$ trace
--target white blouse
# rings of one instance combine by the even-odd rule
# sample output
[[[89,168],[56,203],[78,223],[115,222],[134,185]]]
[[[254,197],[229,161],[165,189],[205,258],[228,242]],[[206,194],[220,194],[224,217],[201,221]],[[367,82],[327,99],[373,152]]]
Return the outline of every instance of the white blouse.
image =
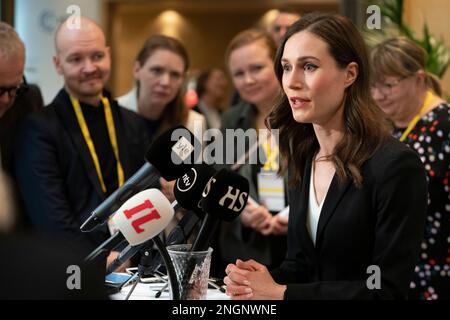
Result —
[[[307,214],[307,219],[306,223],[307,229],[315,246],[316,243],[316,238],[318,225],[321,212],[326,196],[328,192],[331,181],[328,187],[327,192],[324,196],[320,204],[317,204],[315,189],[314,184],[314,162],[311,166],[311,171],[309,191],[309,196]]]

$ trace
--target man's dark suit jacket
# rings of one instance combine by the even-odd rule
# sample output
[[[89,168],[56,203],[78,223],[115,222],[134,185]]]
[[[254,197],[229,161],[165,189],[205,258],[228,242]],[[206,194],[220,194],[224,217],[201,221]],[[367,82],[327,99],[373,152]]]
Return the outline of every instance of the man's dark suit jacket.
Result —
[[[109,236],[106,224],[89,233],[82,233],[79,228],[92,212],[106,197],[102,191],[95,167],[79,126],[68,95],[63,88],[50,105],[41,112],[28,116],[23,123],[18,134],[17,141],[16,174],[20,190],[25,202],[26,209],[36,229],[47,234],[58,234],[76,243],[85,250],[91,250],[95,248]],[[125,181],[143,165],[145,152],[149,142],[144,123],[139,116],[118,106],[116,102],[110,99],[115,126],[120,157],[124,172]]]
[[[35,85],[29,84],[27,90],[17,97],[16,98],[13,104],[0,119],[0,143],[1,169],[8,174],[11,179],[12,177],[13,201],[15,205],[16,220],[15,231],[26,231],[30,226],[30,221],[24,211],[23,201],[21,200],[15,179],[15,172],[14,168],[15,162],[15,142],[18,129],[21,122],[28,114],[42,110],[44,106],[42,96],[39,88]]]
[[[279,268],[271,272],[277,282],[287,284],[285,299],[337,299],[406,298],[413,271],[418,258],[421,239],[423,235],[427,203],[427,187],[425,171],[419,158],[413,151],[396,140],[390,138],[363,166],[363,186],[359,189],[350,181],[339,184],[335,174],[330,186],[320,216],[315,247],[307,230],[306,223],[312,157],[310,157],[300,184],[289,191],[290,205],[287,258]],[[366,283],[375,284],[369,277],[375,273],[366,269],[372,265],[379,266],[381,274],[381,289],[369,289]]]

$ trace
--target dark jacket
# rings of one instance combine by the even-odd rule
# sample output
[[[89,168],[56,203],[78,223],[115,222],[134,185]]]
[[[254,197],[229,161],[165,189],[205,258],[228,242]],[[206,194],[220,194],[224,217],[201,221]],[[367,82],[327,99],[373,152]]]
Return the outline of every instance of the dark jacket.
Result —
[[[364,183],[359,189],[349,181],[339,184],[335,174],[330,186],[320,216],[315,247],[307,231],[306,222],[312,157],[310,157],[304,172],[301,184],[289,190],[290,205],[287,258],[280,267],[271,273],[276,281],[287,285],[285,296],[288,299],[367,299],[377,298],[390,299],[406,298],[415,265],[418,259],[420,244],[423,235],[427,202],[427,185],[424,168],[418,156],[412,150],[390,137],[387,142],[365,163],[362,169]],[[379,266],[381,274],[381,289],[369,290],[366,282],[373,273],[366,270],[371,265]]]
[[[82,233],[79,228],[92,212],[106,197],[102,191],[95,167],[81,131],[67,93],[63,88],[50,105],[41,112],[28,116],[22,125],[17,138],[17,158],[16,173],[19,187],[25,202],[27,211],[35,228],[45,233],[62,235],[75,242],[88,250],[94,249],[110,235],[105,224],[90,233]],[[119,150],[119,154],[126,180],[143,165],[145,152],[148,145],[148,139],[144,124],[140,118],[132,112],[119,107],[117,103],[110,98]]]
[[[18,191],[15,179],[15,145],[16,137],[19,125],[28,114],[39,111],[43,109],[43,101],[41,93],[39,89],[36,85],[28,85],[28,89],[16,98],[13,104],[0,119],[0,145],[1,169],[5,171],[12,180],[12,186],[15,208],[16,231],[22,231],[27,230],[30,226],[30,222],[24,211],[24,206]]]

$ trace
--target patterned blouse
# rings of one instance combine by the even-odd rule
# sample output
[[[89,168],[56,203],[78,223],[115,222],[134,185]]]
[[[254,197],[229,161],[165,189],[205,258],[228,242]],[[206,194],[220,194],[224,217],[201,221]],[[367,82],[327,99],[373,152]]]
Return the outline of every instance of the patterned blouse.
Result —
[[[421,246],[419,263],[416,267],[413,279],[410,285],[410,299],[432,300],[437,299],[450,299],[450,189],[449,185],[450,173],[450,104],[443,103],[426,114],[422,117],[404,141],[408,145],[418,153],[425,167],[427,174],[429,197],[425,234]],[[394,136],[399,139],[405,129],[395,129]]]

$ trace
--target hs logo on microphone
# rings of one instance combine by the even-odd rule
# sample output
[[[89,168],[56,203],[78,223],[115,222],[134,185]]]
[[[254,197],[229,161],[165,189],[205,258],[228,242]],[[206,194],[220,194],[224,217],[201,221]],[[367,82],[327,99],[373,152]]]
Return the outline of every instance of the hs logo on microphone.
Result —
[[[225,200],[228,199],[232,201],[228,207],[228,209],[232,210],[236,212],[240,212],[242,210],[246,203],[247,193],[243,192],[240,192],[240,190],[236,188],[234,193],[233,195],[233,191],[234,187],[228,186],[228,189],[227,194],[220,199],[219,204],[220,206],[224,207],[225,205]],[[239,201],[239,207],[235,206],[235,204],[238,199]]]
[[[235,212],[240,212],[242,209],[244,205],[245,207],[247,196],[248,198],[248,193],[244,192],[242,192],[238,189],[231,186],[228,186],[228,190],[226,194],[219,200],[219,205],[223,207],[225,207],[225,200],[227,199],[231,200],[230,204],[228,205],[228,209],[232,210]],[[209,193],[211,189],[211,185],[215,183],[217,181],[216,180],[213,176],[209,181],[205,187],[203,192],[202,195],[203,198],[207,196]],[[237,200],[238,202],[239,200],[239,206],[235,206]],[[236,191],[233,192],[234,188]]]

